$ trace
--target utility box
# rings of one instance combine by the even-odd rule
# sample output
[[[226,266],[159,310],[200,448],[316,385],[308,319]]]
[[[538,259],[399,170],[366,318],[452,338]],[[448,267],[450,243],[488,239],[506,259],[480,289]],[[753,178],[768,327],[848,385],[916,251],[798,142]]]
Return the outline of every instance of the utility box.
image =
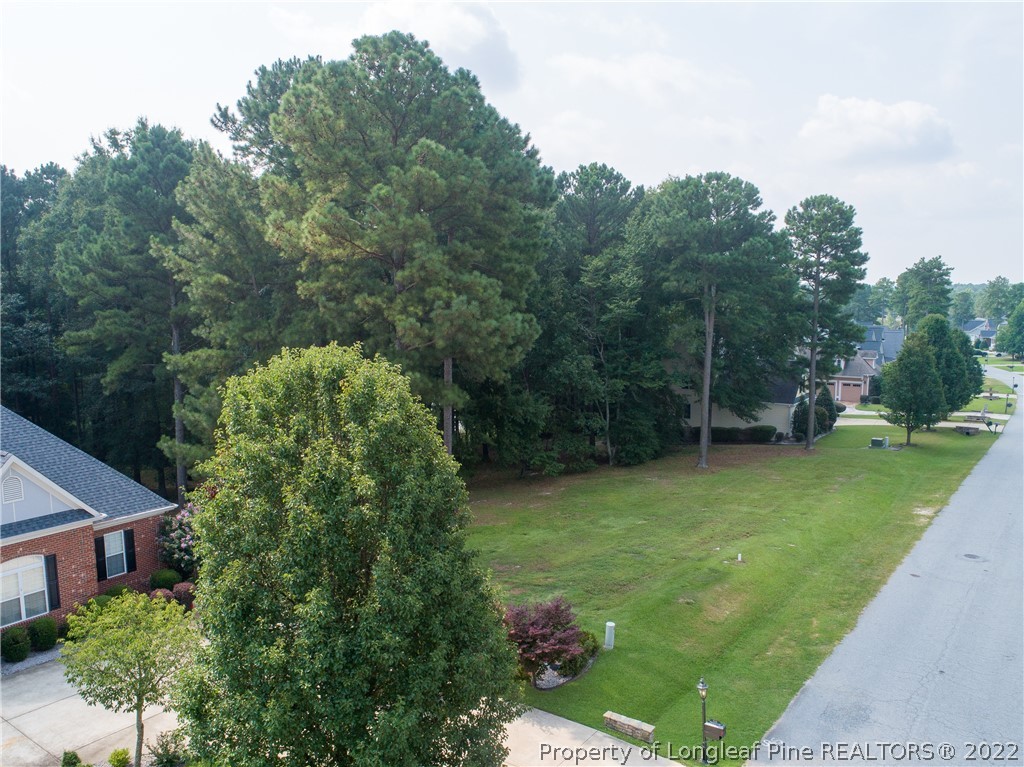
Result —
[[[889,446],[889,440],[888,436],[883,438],[871,438],[870,448],[877,449],[887,449]]]
[[[723,740],[726,733],[726,726],[724,723],[714,720],[707,720],[704,724],[703,734],[705,739],[710,740]]]

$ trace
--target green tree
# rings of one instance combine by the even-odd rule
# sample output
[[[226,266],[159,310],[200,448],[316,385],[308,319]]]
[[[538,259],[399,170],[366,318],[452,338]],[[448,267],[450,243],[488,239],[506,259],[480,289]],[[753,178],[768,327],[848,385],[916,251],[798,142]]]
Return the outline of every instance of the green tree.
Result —
[[[998,329],[995,339],[995,348],[1003,353],[1018,357],[1024,356],[1024,300],[1022,300],[1011,313],[1006,324]]]
[[[948,315],[952,299],[951,267],[946,266],[939,255],[930,259],[922,258],[898,276],[893,302],[895,310],[902,318],[903,327],[908,330],[913,330],[921,319],[930,314]]]
[[[979,357],[974,354],[974,349],[968,335],[962,331],[954,328],[951,332],[953,343],[965,362],[965,374],[966,388],[972,398],[980,394],[983,389],[985,375]]]
[[[931,348],[935,358],[936,368],[942,381],[942,390],[947,410],[941,413],[942,417],[967,405],[978,392],[974,390],[967,372],[967,362],[956,342],[955,335],[963,332],[952,328],[946,317],[935,314],[927,316],[919,322],[915,333],[923,336]]]
[[[215,456],[202,468],[212,496],[194,518],[201,564],[197,601],[209,641],[184,689],[180,710],[197,753],[218,763],[277,766],[284,752],[292,764],[341,765],[365,764],[500,765],[503,729],[519,710],[514,653],[503,627],[497,599],[464,542],[469,519],[465,488],[443,446],[433,416],[411,395],[408,380],[392,365],[333,345],[287,352],[226,385]]]
[[[1000,320],[1009,315],[1015,305],[1012,301],[1014,291],[1010,282],[1006,277],[997,276],[985,285],[977,299],[978,316]]]
[[[524,135],[486,103],[476,78],[466,70],[449,71],[427,45],[406,34],[394,33],[357,39],[348,61],[327,63],[307,81],[292,86],[271,119],[274,138],[289,148],[299,172],[294,180],[272,171],[261,177],[269,204],[271,241],[300,262],[304,278],[298,290],[333,316],[337,338],[364,340],[368,348],[401,363],[426,401],[442,405],[445,444],[452,449],[454,407],[466,400],[454,376],[471,380],[502,379],[537,337],[536,320],[523,309],[541,251],[542,211],[553,200],[553,179]]]
[[[134,712],[136,719],[135,765],[141,765],[144,733],[143,712],[148,706],[166,704],[173,683],[192,660],[199,638],[190,617],[178,602],[128,591],[103,606],[92,600],[68,617],[69,628],[61,656],[66,678],[89,704],[99,705],[116,712]]]
[[[963,290],[954,293],[950,313],[950,320],[954,326],[958,328],[976,316],[975,309],[975,302],[973,293],[968,290]]]
[[[808,423],[806,429],[805,449],[814,449],[814,412],[818,387],[819,357],[824,345],[828,360],[851,356],[854,342],[863,338],[863,330],[842,311],[856,290],[858,281],[865,276],[864,266],[869,256],[861,251],[861,230],[853,224],[855,209],[830,195],[819,195],[808,198],[788,211],[785,216],[786,232],[795,256],[794,265],[809,301],[807,342],[808,354]]]
[[[744,418],[753,418],[769,397],[768,386],[772,373],[778,373],[788,364],[797,337],[794,326],[795,276],[788,263],[789,253],[784,239],[773,231],[774,215],[763,206],[758,190],[752,184],[724,173],[713,173],[667,181],[647,197],[634,223],[633,245],[641,255],[648,280],[657,289],[655,300],[663,311],[662,319],[673,330],[669,342],[674,344],[683,374],[691,379],[701,398],[701,431],[698,467],[707,469],[712,401]]]
[[[212,452],[214,426],[220,410],[219,389],[229,376],[243,373],[256,362],[264,362],[284,346],[306,346],[327,341],[315,308],[301,302],[296,290],[300,277],[296,263],[286,260],[266,239],[265,216],[260,199],[258,180],[247,165],[225,160],[204,144],[198,147],[188,175],[177,187],[176,198],[188,217],[173,221],[176,241],[158,251],[162,261],[185,294],[194,335],[203,342],[177,355],[164,354],[165,364],[188,388],[181,415],[193,439],[189,444],[177,443],[165,436],[162,444],[167,453],[181,456],[188,465]]]
[[[0,369],[0,391],[5,404],[34,422],[63,437],[72,437],[66,426],[73,421],[70,367],[58,341],[65,325],[68,306],[66,296],[54,283],[52,276],[53,252],[39,246],[38,238],[27,235],[56,205],[60,186],[68,176],[64,169],[50,162],[20,177],[5,167],[0,168],[0,205],[0,283],[3,289],[3,299],[0,303]]]
[[[906,445],[910,446],[912,432],[917,429],[935,424],[948,409],[943,395],[942,380],[936,367],[935,356],[924,334],[916,333],[910,335],[904,343],[896,360],[883,366],[882,373],[882,404],[889,410],[883,416],[888,422],[906,429]]]
[[[177,131],[140,121],[126,133],[110,130],[83,163],[88,172],[89,202],[96,207],[89,213],[88,227],[61,231],[54,272],[61,287],[77,305],[77,324],[66,331],[62,340],[70,352],[96,360],[107,404],[131,416],[122,464],[129,462],[137,479],[143,464],[156,467],[162,488],[167,457],[156,447],[162,435],[172,433],[177,444],[184,442],[184,424],[180,415],[184,392],[180,379],[168,372],[163,355],[178,355],[191,341],[182,291],[162,262],[162,249],[174,241],[173,220],[187,217],[174,198],[175,188],[188,172],[194,147]],[[180,502],[185,489],[185,463],[178,455],[175,478]]]

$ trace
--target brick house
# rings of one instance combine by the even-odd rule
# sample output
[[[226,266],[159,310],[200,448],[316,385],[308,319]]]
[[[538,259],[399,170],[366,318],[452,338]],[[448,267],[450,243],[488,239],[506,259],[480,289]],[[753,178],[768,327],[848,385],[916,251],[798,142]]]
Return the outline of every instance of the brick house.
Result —
[[[121,584],[148,591],[151,572],[159,568],[156,538],[161,515],[177,506],[115,470],[0,405],[0,479],[2,483],[2,517],[0,521],[0,573],[3,582],[0,597],[0,626],[5,627],[45,615],[61,618],[94,595]]]

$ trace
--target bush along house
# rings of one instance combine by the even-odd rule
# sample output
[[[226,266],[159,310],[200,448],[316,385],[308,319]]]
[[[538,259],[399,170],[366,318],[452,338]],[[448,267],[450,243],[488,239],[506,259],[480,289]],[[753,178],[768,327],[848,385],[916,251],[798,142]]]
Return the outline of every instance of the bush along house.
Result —
[[[161,517],[176,505],[6,408],[0,406],[0,478],[2,482],[2,517],[0,521],[0,573],[3,579],[0,600],[0,629],[26,622],[45,614],[60,619],[90,598],[115,586],[124,585],[144,591],[149,589],[149,577],[158,567],[157,533]]]

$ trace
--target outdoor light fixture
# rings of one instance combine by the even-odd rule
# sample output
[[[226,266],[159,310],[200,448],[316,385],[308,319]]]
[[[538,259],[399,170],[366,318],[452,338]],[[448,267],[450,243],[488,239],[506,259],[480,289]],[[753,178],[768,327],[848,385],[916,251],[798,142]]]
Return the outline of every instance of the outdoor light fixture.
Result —
[[[707,721],[706,710],[706,702],[708,691],[708,686],[702,676],[697,685],[697,690],[700,696],[702,703],[701,725],[702,741],[702,764],[709,764],[707,756],[707,738],[705,730],[705,722]]]

